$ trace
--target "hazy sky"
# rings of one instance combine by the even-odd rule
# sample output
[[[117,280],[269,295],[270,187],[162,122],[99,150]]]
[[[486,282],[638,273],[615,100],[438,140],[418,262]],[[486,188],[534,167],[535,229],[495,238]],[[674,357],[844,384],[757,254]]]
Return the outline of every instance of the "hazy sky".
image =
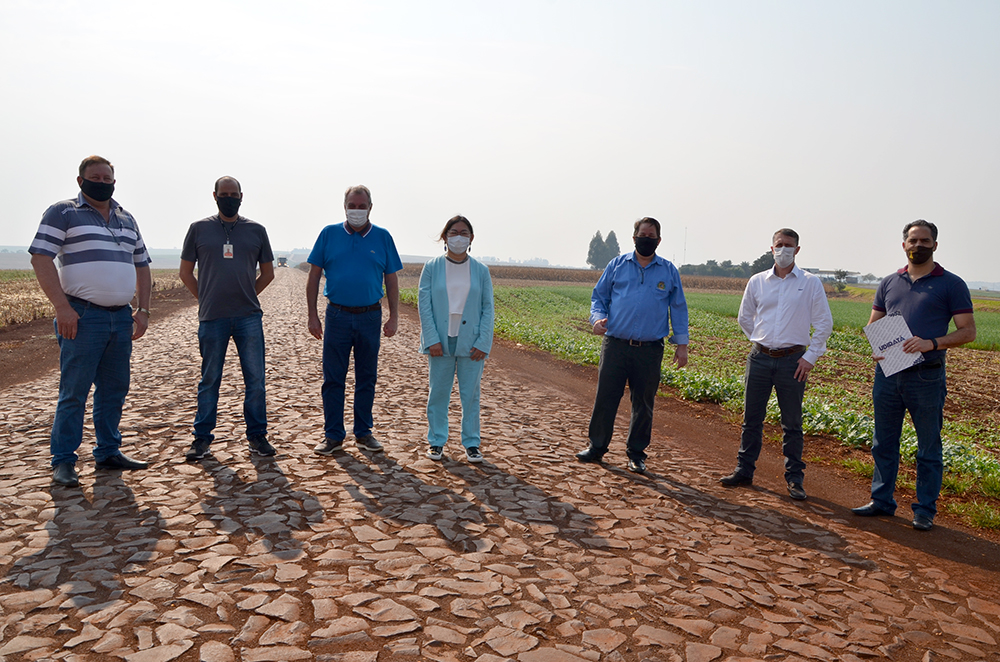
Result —
[[[773,230],[788,225],[802,234],[801,266],[887,274],[903,264],[901,226],[922,217],[940,226],[938,261],[968,280],[1000,281],[1000,69],[1000,1],[694,2],[636,1],[422,2],[89,1],[0,0],[0,229],[2,245],[28,245],[48,204],[76,195],[76,166],[89,153],[104,155],[116,164],[117,200],[136,216],[149,247],[179,248],[189,223],[215,212],[211,184],[224,173],[242,180],[245,196],[242,214],[266,224],[275,250],[311,246],[323,225],[343,220],[343,189],[362,182],[374,191],[373,221],[391,230],[402,254],[435,255],[442,249],[434,240],[447,218],[462,213],[475,224],[474,254],[583,267],[592,234],[614,230],[625,250],[635,218],[654,215],[664,226],[660,254],[677,262],[752,261],[768,248]]]

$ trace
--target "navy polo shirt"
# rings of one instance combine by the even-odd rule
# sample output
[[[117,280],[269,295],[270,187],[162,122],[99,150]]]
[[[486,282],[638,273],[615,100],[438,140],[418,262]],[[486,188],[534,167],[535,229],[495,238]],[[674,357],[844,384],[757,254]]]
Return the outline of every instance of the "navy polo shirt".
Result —
[[[906,266],[883,279],[878,286],[873,303],[873,310],[892,315],[902,315],[913,335],[925,339],[938,338],[948,334],[950,321],[954,315],[972,313],[973,307],[970,293],[965,281],[936,263],[933,271],[915,282],[911,280]],[[923,353],[926,361],[944,360],[946,350],[940,349]]]

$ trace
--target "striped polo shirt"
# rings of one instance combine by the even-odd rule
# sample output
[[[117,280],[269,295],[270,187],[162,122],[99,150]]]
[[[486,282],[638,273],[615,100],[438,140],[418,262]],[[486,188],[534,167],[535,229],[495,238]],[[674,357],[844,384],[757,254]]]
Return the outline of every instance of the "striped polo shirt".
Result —
[[[103,216],[89,204],[81,193],[77,198],[58,202],[46,210],[28,252],[32,254],[47,255],[55,259],[63,292],[101,306],[115,306],[129,304],[136,290],[136,268],[150,265],[150,260],[134,217],[111,199],[109,221],[105,222]]]

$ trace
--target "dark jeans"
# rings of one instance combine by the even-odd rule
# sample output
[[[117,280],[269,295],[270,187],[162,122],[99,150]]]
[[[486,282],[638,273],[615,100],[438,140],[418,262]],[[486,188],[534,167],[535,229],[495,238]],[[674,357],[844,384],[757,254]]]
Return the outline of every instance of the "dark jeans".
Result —
[[[115,312],[98,309],[71,301],[73,308],[79,316],[76,338],[71,340],[58,335],[58,324],[54,322],[60,350],[60,379],[58,400],[50,440],[53,467],[65,463],[75,464],[78,458],[76,452],[82,442],[85,407],[90,388],[94,386],[93,411],[96,445],[93,454],[96,461],[100,462],[118,454],[121,441],[119,427],[125,398],[129,389],[132,324],[131,309],[127,306]]]
[[[248,437],[267,434],[265,375],[265,353],[262,315],[258,313],[242,317],[224,318],[200,322],[198,334],[200,351],[202,358],[202,376],[197,393],[197,412],[194,424],[195,437],[211,441],[215,438],[212,432],[216,426],[219,394],[225,359],[230,338],[235,342],[245,386],[244,405],[244,418]]]
[[[352,348],[354,353],[355,383],[353,432],[358,438],[370,435],[373,424],[372,412],[377,376],[377,363],[380,346],[382,309],[355,314],[328,306],[326,312],[326,325],[323,342],[323,376],[322,397],[325,421],[325,437],[341,442],[346,436],[344,413],[347,375]]]
[[[917,503],[911,505],[913,512],[933,518],[936,513],[936,503],[942,483],[943,465],[941,431],[943,423],[943,408],[947,392],[945,366],[932,368],[905,370],[889,377],[883,375],[881,368],[877,368],[873,388],[875,427],[872,454],[875,465],[872,483],[872,501],[882,510],[893,513],[897,504],[893,496],[899,464],[899,444],[905,412],[909,412],[918,439],[916,492]]]
[[[633,346],[628,343],[605,335],[599,366],[597,392],[588,434],[591,447],[605,453],[611,440],[618,408],[627,382],[631,398],[631,419],[628,433],[626,450],[628,457],[637,460],[646,460],[645,449],[650,445],[654,401],[660,381],[660,371],[664,350],[663,342]]]
[[[802,405],[806,383],[797,381],[794,376],[800,358],[804,355],[804,351],[782,357],[772,357],[753,348],[748,358],[745,373],[745,405],[740,448],[738,453],[737,472],[748,477],[753,476],[762,445],[763,428],[768,400],[773,388],[776,393],[781,415],[781,424],[783,432],[783,453],[785,457],[785,482],[801,483],[804,477],[802,415]]]

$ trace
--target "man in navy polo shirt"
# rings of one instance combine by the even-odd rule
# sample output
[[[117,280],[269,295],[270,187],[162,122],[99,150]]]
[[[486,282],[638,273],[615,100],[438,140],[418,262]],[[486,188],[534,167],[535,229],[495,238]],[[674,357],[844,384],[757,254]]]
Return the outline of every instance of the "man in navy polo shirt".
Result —
[[[947,348],[957,347],[975,340],[976,332],[972,302],[967,285],[961,278],[945,270],[931,259],[937,245],[937,226],[924,220],[917,220],[905,225],[903,232],[903,247],[908,259],[908,265],[882,280],[877,290],[869,323],[890,315],[902,315],[913,336],[905,341],[903,348],[906,353],[922,352],[925,361],[889,377],[884,375],[880,365],[876,366],[873,394],[875,429],[872,450],[874,465],[871,503],[852,510],[858,516],[893,515],[897,505],[893,497],[898,468],[900,436],[905,413],[909,412],[918,439],[916,492],[917,502],[911,505],[914,515],[912,526],[923,532],[931,529],[942,482],[943,466],[941,433],[946,392],[945,361]],[[948,334],[949,323],[953,319],[957,329]],[[876,362],[884,357],[874,356]]]
[[[119,425],[130,382],[130,362],[132,341],[142,337],[148,327],[151,290],[150,260],[135,219],[112,198],[115,181],[113,164],[101,156],[90,156],[81,162],[77,179],[80,195],[47,208],[29,251],[37,280],[56,311],[55,329],[60,350],[60,376],[59,393],[50,441],[54,483],[70,487],[80,485],[75,466],[82,441],[85,409],[90,389],[94,386],[93,419],[96,444],[93,453],[97,469],[145,470],[148,464],[122,454]],[[137,308],[133,311],[129,304],[137,295]]]
[[[354,353],[355,383],[353,432],[359,446],[373,452],[381,452],[382,446],[372,434],[373,420],[372,412],[377,375],[377,364],[381,332],[388,338],[396,333],[398,325],[399,292],[397,272],[403,268],[392,238],[388,231],[372,224],[368,218],[372,206],[370,190],[360,185],[346,190],[344,204],[346,221],[325,227],[320,234],[308,259],[311,267],[307,283],[308,328],[311,335],[323,341],[323,379],[322,394],[325,422],[325,440],[313,449],[320,455],[330,455],[342,449],[346,433],[344,418],[347,373],[352,349]],[[324,294],[327,299],[325,334],[317,310],[320,276],[326,274]],[[381,303],[383,295],[388,299],[389,316],[383,327]]]

